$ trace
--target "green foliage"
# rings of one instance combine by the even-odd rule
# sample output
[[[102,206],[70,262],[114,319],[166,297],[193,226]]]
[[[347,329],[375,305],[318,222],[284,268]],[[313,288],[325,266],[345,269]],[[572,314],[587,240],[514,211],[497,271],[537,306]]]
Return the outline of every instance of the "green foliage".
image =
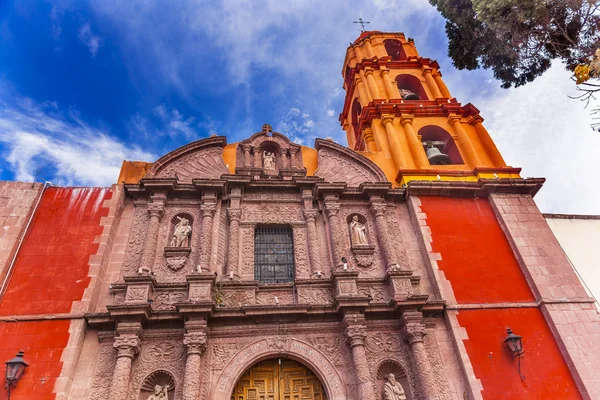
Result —
[[[553,59],[561,59],[572,72],[578,65],[588,64],[593,60],[595,51],[600,45],[600,0],[429,0],[440,12],[446,20],[446,31],[449,41],[449,55],[457,68],[470,70],[480,68],[492,69],[495,77],[502,81],[502,87],[521,86],[533,80],[549,68]]]

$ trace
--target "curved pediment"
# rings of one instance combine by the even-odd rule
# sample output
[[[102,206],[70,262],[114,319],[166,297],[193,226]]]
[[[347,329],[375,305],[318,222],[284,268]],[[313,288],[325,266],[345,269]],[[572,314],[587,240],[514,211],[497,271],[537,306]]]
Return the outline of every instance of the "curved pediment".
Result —
[[[197,141],[177,149],[169,153],[157,160],[146,174],[146,178],[176,178],[181,181],[190,182],[194,179],[218,179],[224,174],[230,173],[223,159],[223,149],[226,144],[226,137],[219,137],[215,136]]]
[[[317,139],[315,143],[315,147],[318,151],[318,167],[314,174],[328,182],[346,182],[349,187],[358,187],[361,183],[370,182],[387,182],[387,178],[383,172],[375,163],[363,156],[330,140]]]

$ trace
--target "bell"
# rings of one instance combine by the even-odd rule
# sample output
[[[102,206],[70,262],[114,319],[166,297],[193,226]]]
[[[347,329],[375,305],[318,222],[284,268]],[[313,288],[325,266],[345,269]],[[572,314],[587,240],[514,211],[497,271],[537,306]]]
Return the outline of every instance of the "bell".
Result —
[[[399,89],[402,99],[407,100],[420,100],[420,96],[415,93],[407,89],[401,88]]]
[[[449,156],[443,153],[436,147],[430,142],[427,143],[428,147],[426,153],[428,159],[431,165],[444,165],[451,164],[451,160]]]

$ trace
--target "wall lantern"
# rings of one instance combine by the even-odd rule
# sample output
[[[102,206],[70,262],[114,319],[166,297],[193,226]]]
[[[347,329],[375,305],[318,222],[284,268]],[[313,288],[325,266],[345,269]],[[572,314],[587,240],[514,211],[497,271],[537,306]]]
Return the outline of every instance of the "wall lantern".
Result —
[[[511,328],[508,328],[507,331],[508,336],[505,338],[504,342],[510,350],[512,354],[513,359],[518,357],[518,369],[521,379],[526,379],[521,373],[520,363],[521,357],[523,353],[522,341],[522,337],[513,333]]]
[[[5,362],[6,364],[6,382],[5,386],[8,392],[8,399],[10,399],[10,393],[11,387],[15,387],[18,380],[20,379],[28,365],[23,359],[24,351],[19,351],[15,357],[10,360]]]

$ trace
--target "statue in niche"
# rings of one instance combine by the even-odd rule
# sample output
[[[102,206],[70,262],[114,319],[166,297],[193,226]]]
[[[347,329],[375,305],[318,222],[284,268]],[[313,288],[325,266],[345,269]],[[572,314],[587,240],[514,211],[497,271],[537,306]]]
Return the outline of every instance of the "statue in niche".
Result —
[[[264,169],[271,170],[275,170],[275,154],[271,152],[267,151],[264,151],[263,156],[263,165]]]
[[[351,239],[352,245],[368,245],[367,232],[366,226],[358,221],[358,215],[354,215],[350,223]]]
[[[167,391],[168,389],[168,385],[160,386],[162,385],[156,385],[154,389],[154,393],[153,394],[149,396],[147,400],[168,400],[168,395]]]
[[[179,221],[176,225],[173,233],[173,237],[170,243],[171,247],[189,247],[189,238],[191,234],[192,230],[188,218],[176,216]]]
[[[395,379],[395,375],[391,372],[387,377],[387,381],[383,388],[383,400],[406,400],[405,392],[401,384]]]

